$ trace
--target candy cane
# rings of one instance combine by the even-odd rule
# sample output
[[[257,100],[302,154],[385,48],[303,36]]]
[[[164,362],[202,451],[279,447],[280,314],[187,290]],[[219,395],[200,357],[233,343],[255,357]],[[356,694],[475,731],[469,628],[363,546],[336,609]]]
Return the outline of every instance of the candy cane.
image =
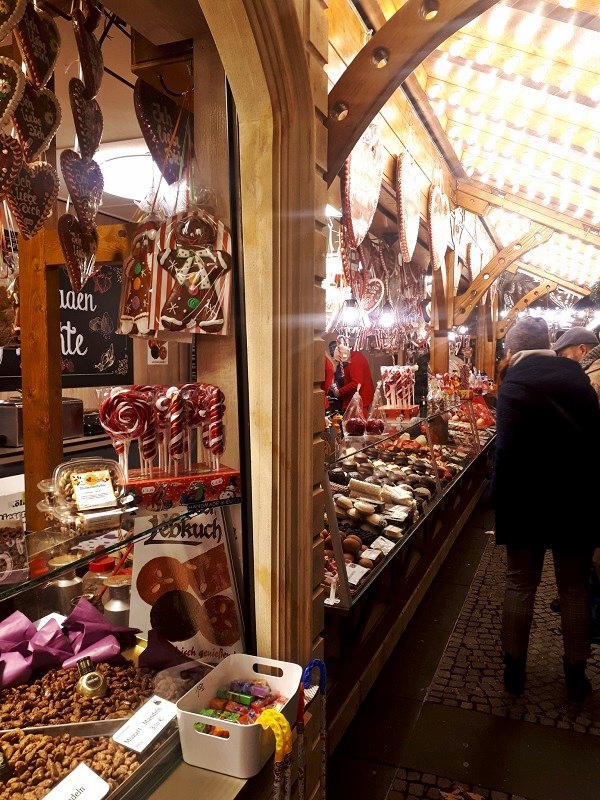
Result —
[[[159,465],[159,470],[167,470],[168,466],[168,437],[170,425],[170,410],[171,400],[163,389],[158,388],[154,400],[154,415],[157,432],[158,445]]]
[[[183,401],[179,388],[173,387],[166,392],[170,399],[170,434],[169,451],[172,462],[173,462],[174,474],[178,474],[179,461],[183,460],[184,454],[184,412]]]
[[[217,387],[212,387],[209,397],[209,444],[212,455],[212,464],[215,469],[219,469],[219,456],[223,453],[224,449],[223,417],[224,407],[224,396],[221,390]]]

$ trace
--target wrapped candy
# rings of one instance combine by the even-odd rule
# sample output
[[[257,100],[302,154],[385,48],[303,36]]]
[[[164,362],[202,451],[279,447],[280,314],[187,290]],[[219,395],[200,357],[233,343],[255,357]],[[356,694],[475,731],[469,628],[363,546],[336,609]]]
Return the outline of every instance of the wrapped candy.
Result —
[[[366,421],[363,410],[362,399],[360,395],[360,384],[359,384],[343,415],[343,423],[346,433],[350,436],[363,436],[366,430]]]
[[[384,401],[382,385],[382,381],[378,381],[373,399],[366,422],[366,433],[370,435],[379,435],[384,433],[386,424],[386,419],[382,408]]]

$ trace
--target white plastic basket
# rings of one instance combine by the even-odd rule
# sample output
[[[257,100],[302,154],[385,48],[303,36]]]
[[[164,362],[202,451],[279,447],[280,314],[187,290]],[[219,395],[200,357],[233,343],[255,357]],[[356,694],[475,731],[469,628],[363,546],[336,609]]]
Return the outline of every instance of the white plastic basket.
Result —
[[[221,662],[177,702],[177,714],[183,758],[186,763],[238,778],[249,778],[257,774],[274,752],[275,746],[273,734],[263,729],[260,724],[242,725],[224,720],[219,720],[196,713],[201,709],[207,707],[219,688],[225,687],[233,680],[250,680],[258,678],[266,680],[271,688],[289,699],[281,711],[291,725],[295,722],[297,710],[297,695],[302,675],[302,668],[297,664],[244,654],[234,654],[227,657]],[[216,725],[229,731],[229,738],[222,738],[197,731],[193,725],[198,722]]]

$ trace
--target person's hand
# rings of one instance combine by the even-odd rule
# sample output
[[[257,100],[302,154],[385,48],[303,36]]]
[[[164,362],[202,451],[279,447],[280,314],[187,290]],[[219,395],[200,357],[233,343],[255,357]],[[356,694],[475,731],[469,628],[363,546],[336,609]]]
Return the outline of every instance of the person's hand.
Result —
[[[338,386],[335,384],[331,384],[330,388],[328,393],[334,397],[339,398],[340,395]]]

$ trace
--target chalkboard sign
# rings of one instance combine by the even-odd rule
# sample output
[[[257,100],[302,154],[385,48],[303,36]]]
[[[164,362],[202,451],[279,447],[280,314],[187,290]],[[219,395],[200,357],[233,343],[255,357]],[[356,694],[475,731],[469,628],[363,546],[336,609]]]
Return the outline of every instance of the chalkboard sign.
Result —
[[[118,322],[122,275],[122,264],[105,264],[95,277],[89,280],[81,292],[74,292],[70,285],[65,267],[60,267],[60,299],[62,384],[65,388],[131,384],[133,380],[133,348],[131,338],[114,332]],[[21,387],[20,350],[0,349],[2,357],[0,364],[0,390],[13,390]]]

